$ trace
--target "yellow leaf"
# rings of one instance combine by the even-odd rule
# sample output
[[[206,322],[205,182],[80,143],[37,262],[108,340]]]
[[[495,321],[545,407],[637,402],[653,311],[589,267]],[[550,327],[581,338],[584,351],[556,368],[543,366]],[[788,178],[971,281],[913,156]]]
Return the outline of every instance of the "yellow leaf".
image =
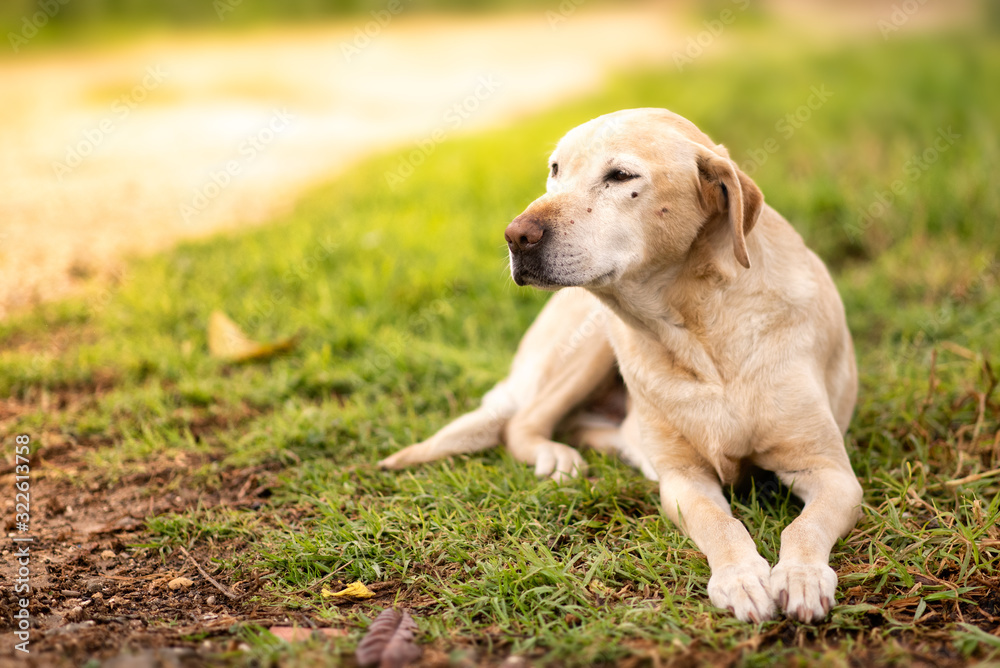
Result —
[[[344,589],[338,592],[334,592],[325,585],[321,591],[321,595],[325,598],[335,597],[344,598],[366,599],[374,597],[375,593],[368,589],[363,582],[357,581],[350,584]]]
[[[219,310],[212,311],[208,329],[209,351],[212,356],[230,362],[242,362],[265,359],[293,348],[296,343],[296,337],[290,337],[273,343],[260,343],[249,339],[231,319]]]

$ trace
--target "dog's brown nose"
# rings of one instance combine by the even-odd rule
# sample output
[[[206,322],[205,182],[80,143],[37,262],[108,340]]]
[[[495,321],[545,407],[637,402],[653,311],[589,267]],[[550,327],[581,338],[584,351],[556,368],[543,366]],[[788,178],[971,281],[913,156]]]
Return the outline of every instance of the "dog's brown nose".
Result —
[[[511,251],[526,251],[536,246],[541,240],[544,234],[544,228],[536,218],[522,215],[513,220],[507,227],[505,231],[505,238]]]

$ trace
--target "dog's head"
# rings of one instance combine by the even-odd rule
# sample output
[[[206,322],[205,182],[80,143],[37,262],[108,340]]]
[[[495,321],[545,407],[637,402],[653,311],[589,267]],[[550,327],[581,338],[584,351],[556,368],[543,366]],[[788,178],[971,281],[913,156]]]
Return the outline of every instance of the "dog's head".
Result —
[[[546,193],[530,204],[505,230],[514,282],[546,289],[573,286],[599,288],[613,285],[617,280],[680,266],[698,238],[730,238],[737,262],[748,268],[750,264],[745,240],[760,212],[764,198],[755,184],[731,161],[725,148],[712,142],[690,122],[664,109],[632,109],[605,115],[571,130],[558,144],[550,159]]]

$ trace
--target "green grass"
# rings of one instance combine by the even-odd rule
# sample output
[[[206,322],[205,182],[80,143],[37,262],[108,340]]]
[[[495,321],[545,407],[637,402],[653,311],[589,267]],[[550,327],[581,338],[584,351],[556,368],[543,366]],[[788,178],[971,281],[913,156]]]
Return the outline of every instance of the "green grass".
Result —
[[[188,33],[202,32],[214,36],[221,30],[235,31],[267,29],[279,25],[314,24],[324,21],[343,21],[374,34],[372,21],[385,26],[397,16],[470,15],[548,11],[562,12],[567,6],[575,10],[584,0],[567,5],[565,0],[255,0],[172,0],[168,2],[144,2],[112,0],[6,0],[0,7],[0,27],[4,48],[0,50],[0,62],[7,57],[17,58],[20,53],[69,48],[74,51],[82,47],[105,47],[110,43],[134,43],[137,38],[163,35],[165,31],[180,29]],[[613,0],[585,0],[588,6],[611,5]],[[624,0],[615,0],[614,4],[621,5]]]
[[[244,548],[225,563],[234,576],[257,567],[270,571],[264,596],[351,631],[331,646],[290,647],[249,626],[239,632],[259,660],[291,665],[348,656],[377,608],[364,605],[336,608],[319,596],[322,582],[388,583],[419,619],[422,642],[454,659],[499,661],[513,653],[560,665],[659,660],[766,665],[952,664],[998,656],[1000,477],[951,481],[1000,467],[996,365],[1000,356],[1000,193],[994,176],[1000,171],[1000,46],[974,35],[903,39],[825,50],[780,44],[697,63],[680,73],[670,66],[615,79],[599,94],[497,131],[444,143],[394,192],[384,184],[399,155],[377,157],[303,200],[290,216],[260,229],[193,244],[133,264],[119,285],[0,323],[0,389],[28,405],[14,429],[79,442],[91,478],[113,483],[163,458],[192,454],[184,485],[217,485],[219,470],[265,463],[281,465],[281,482],[263,511],[208,509],[149,519],[150,541],[165,548],[228,539]],[[833,551],[842,605],[816,628],[780,620],[753,627],[709,606],[705,560],[659,511],[655,486],[618,461],[588,452],[589,476],[562,486],[538,479],[500,450],[395,474],[376,471],[375,460],[430,433],[467,409],[504,374],[515,346],[547,295],[514,287],[507,275],[502,229],[543,187],[546,156],[563,131],[600,113],[630,106],[666,106],[693,120],[743,163],[771,137],[781,146],[752,174],[766,195],[831,266],[846,305],[858,352],[863,391],[849,437],[850,456],[867,493],[860,527]],[[293,354],[254,366],[228,367],[207,356],[205,324],[219,307],[261,340],[302,333]],[[735,509],[773,564],[780,530],[799,510],[784,490],[737,497]],[[787,139],[775,124],[806,102],[814,85],[834,93]],[[961,136],[911,181],[904,166],[949,127]],[[860,217],[897,178],[905,184],[891,205],[867,222]]]

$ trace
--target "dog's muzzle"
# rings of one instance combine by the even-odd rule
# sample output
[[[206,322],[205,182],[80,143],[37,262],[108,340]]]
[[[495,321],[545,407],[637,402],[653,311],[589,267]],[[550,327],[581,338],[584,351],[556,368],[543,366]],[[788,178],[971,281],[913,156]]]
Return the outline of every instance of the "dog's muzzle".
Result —
[[[507,227],[504,235],[511,253],[519,253],[532,250],[542,242],[546,232],[546,226],[537,218],[523,214],[513,220]]]
[[[512,278],[517,285],[522,286],[531,284],[540,287],[548,286],[552,282],[546,279],[544,264],[542,260],[542,251],[547,239],[548,226],[536,217],[523,214],[513,220],[504,232],[510,254]]]

